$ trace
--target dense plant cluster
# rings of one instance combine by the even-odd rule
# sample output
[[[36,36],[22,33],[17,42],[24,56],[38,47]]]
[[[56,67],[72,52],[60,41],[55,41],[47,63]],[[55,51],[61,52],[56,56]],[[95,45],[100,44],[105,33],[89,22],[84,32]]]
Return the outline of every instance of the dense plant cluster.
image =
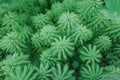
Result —
[[[120,80],[120,0],[0,0],[0,80]]]

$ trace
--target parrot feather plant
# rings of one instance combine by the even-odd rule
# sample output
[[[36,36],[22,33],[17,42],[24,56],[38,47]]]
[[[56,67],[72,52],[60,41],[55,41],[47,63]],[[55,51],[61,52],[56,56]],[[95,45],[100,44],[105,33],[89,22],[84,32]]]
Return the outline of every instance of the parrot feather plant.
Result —
[[[0,80],[120,80],[120,22],[120,0],[0,0]]]

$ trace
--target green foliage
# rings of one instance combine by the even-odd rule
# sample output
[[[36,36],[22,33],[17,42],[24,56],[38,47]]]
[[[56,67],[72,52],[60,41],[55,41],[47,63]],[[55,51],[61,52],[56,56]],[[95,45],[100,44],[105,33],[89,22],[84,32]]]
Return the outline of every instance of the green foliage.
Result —
[[[118,18],[116,19],[111,22],[111,26],[106,28],[105,31],[106,31],[105,34],[109,35],[112,39],[114,41],[120,40],[120,33],[119,35],[120,27],[120,18]]]
[[[17,15],[18,20],[17,20],[19,24],[19,25],[23,25],[23,26],[27,23],[29,23],[29,15],[22,13],[21,13]]]
[[[113,48],[115,49],[113,49],[115,53],[119,55],[120,51],[120,44],[118,44]]]
[[[36,76],[36,74],[34,74],[34,70],[33,67],[30,66],[30,65],[26,65],[21,67],[19,66],[18,66],[13,70],[12,70],[6,78],[5,80],[35,80]]]
[[[47,0],[38,0],[38,1],[40,5],[40,7],[43,11],[44,8],[48,7]]]
[[[31,28],[29,27],[31,26],[25,26],[27,25],[24,26],[18,30],[18,34],[21,38],[25,40],[25,39],[29,39],[33,32]]]
[[[60,17],[58,21],[58,27],[63,35],[65,35],[69,36],[74,28],[80,23],[80,21],[78,17],[75,13],[71,12],[73,13],[67,12],[65,13],[63,13]]]
[[[42,64],[41,63],[39,68],[36,68],[38,79],[39,80],[51,80],[52,73],[52,69],[50,69],[48,64],[44,65]]]
[[[52,53],[53,55],[59,57],[57,58],[61,60],[64,59],[65,60],[69,57],[73,55],[74,51],[74,46],[72,42],[71,43],[70,38],[66,38],[65,35],[63,38],[61,37],[56,38],[55,40],[56,41],[52,43],[52,48],[51,46],[52,50]]]
[[[71,35],[71,37],[73,40],[76,46],[77,45],[83,45],[84,43],[85,42],[91,39],[92,38],[92,34],[91,30],[87,29],[86,27],[82,25],[77,25],[79,26],[75,27],[74,33]]]
[[[2,15],[2,14],[7,12],[9,8],[9,5],[5,3],[2,3],[0,6],[0,15]]]
[[[80,48],[79,52],[80,50],[80,59],[85,62],[89,63],[93,63],[98,62],[98,64],[101,60],[102,54],[101,56],[100,50],[98,50],[96,46],[89,45],[87,46],[82,47],[84,48]]]
[[[22,37],[18,36],[18,33],[16,32],[11,32],[9,33],[0,40],[0,47],[1,49],[10,53],[19,53],[23,52],[22,49],[23,48],[25,47],[24,42],[24,41],[20,39]]]
[[[16,13],[9,12],[8,14],[5,14],[3,20],[2,18],[3,26],[5,26],[9,27],[9,28],[15,30],[13,29],[17,29],[19,25],[17,21],[18,19]],[[11,28],[11,27],[12,27],[13,28]]]
[[[54,21],[57,21],[62,14],[64,12],[65,12],[63,8],[63,7],[62,3],[58,2],[57,2],[53,4],[51,8],[53,17],[54,17]]]
[[[100,9],[101,9],[102,5],[103,2],[100,0],[80,0],[82,1],[78,2],[76,10],[77,13],[79,13],[79,16],[84,22],[85,23],[89,20],[90,20],[95,17],[92,16],[96,16]],[[87,21],[84,21],[85,19]]]
[[[33,33],[31,40],[32,44],[37,48],[41,47],[42,43],[41,45],[41,41],[42,41],[40,37],[40,33],[38,32],[34,34]]]
[[[33,5],[33,0],[9,0],[9,3],[11,10],[18,11],[20,13],[24,12],[24,13],[28,14],[32,12],[31,11],[35,8],[31,8]]]
[[[110,19],[108,11],[104,9],[101,10],[92,18],[88,20],[88,24],[86,24],[88,28],[90,28],[94,33],[99,34],[97,33],[102,34],[103,29],[105,29],[105,28],[110,26],[110,22],[109,19]],[[98,30],[102,29],[101,30],[101,31]]]
[[[0,64],[2,72],[3,70],[5,75],[6,74],[7,74],[11,72],[15,67],[20,65],[29,63],[31,61],[28,60],[29,56],[27,55],[20,54],[20,55],[16,53],[12,55],[8,55],[5,60],[3,60]]]
[[[119,74],[120,76],[120,69],[116,69],[118,70],[115,70],[103,76],[100,80],[119,80],[120,78]]]
[[[73,75],[74,71],[75,70],[68,70],[69,68],[67,64],[66,63],[63,67],[59,64],[57,64],[57,67],[53,67],[53,78],[52,76],[53,80],[75,80]]]
[[[0,80],[119,80],[120,56],[120,16],[120,5],[119,7],[120,0],[0,0]]]
[[[40,59],[41,63],[45,65],[46,64],[48,64],[50,66],[54,66],[57,61],[57,58],[56,57],[52,55],[51,49],[50,49],[43,51],[41,55],[40,53]]]
[[[98,64],[92,64],[88,65],[88,64],[84,66],[86,67],[83,66],[80,71],[81,76],[83,79],[84,80],[99,80],[103,72],[103,69],[101,68],[100,67]]]
[[[101,50],[102,51],[104,51],[109,50],[110,46],[111,48],[112,42],[108,36],[102,36],[104,35],[100,36],[99,37],[95,39],[94,44],[95,46],[96,44],[97,48]]]
[[[75,2],[78,0],[64,0],[63,3],[63,7],[65,11],[73,12],[76,7]]]
[[[50,44],[54,41],[54,37],[55,39],[58,35],[57,36],[58,32],[56,31],[56,27],[52,25],[45,25],[40,31],[40,32],[35,33],[32,38],[32,40],[33,44],[37,47],[46,46],[50,46]]]
[[[44,26],[41,30],[40,35],[41,37],[39,38],[41,38],[43,43],[45,43],[42,45],[49,45],[53,42],[54,38],[55,38],[59,35],[57,35],[58,33],[55,26],[53,25],[48,25]]]
[[[4,27],[0,27],[0,39],[8,33],[10,32],[9,28],[7,27],[8,28]]]
[[[108,66],[107,66],[103,68],[104,72],[105,74],[106,72],[106,74],[119,69],[119,67],[117,67],[114,65],[110,65]]]
[[[34,26],[35,24],[35,29],[39,30],[40,29],[47,24],[50,23],[49,20],[49,19],[46,15],[40,14],[38,14],[34,16],[33,16],[32,20]]]

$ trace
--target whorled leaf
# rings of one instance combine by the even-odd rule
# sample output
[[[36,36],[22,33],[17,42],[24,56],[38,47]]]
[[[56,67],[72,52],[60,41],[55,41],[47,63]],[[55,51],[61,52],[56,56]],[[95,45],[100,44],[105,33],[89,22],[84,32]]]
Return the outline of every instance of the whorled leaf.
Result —
[[[53,46],[51,46],[52,52],[53,55],[57,57],[57,58],[61,60],[65,60],[69,57],[73,56],[74,52],[74,45],[71,41],[70,38],[66,38],[65,36],[63,37],[58,36],[60,37],[56,38],[55,39],[55,43],[54,41],[51,45]]]
[[[98,46],[96,47],[102,51],[110,50],[108,49],[112,46],[112,42],[111,39],[107,36],[101,35],[103,36],[98,36],[100,37],[96,38],[94,42],[93,42],[95,46]]]
[[[25,47],[25,43],[23,39],[21,39],[21,35],[20,37],[18,32],[9,32],[11,33],[7,33],[7,35],[3,37],[0,41],[0,48],[5,51],[6,51],[12,54],[15,53],[20,53],[24,51],[21,49],[25,49],[26,45]]]
[[[84,66],[82,66],[81,70],[80,68],[80,73],[83,80],[99,80],[101,77],[103,73],[103,69],[97,64],[93,63],[94,64],[88,64]]]
[[[92,31],[86,28],[85,26],[81,25],[77,25],[74,30],[72,35],[70,36],[73,41],[74,41],[75,45],[82,45],[87,41],[91,39],[93,35]]]
[[[96,46],[92,46],[91,44],[87,46],[82,46],[84,47],[80,48],[79,53],[80,51],[80,56],[79,54],[80,59],[84,62],[91,63],[97,63],[95,62],[99,63],[101,60],[102,56],[100,52],[100,50],[98,50]]]
[[[74,75],[73,77],[74,70],[69,70],[69,66],[66,64],[63,66],[62,66],[59,64],[58,63],[56,67],[53,67],[53,72],[52,70],[53,74],[53,77],[52,75],[53,80],[75,80]]]
[[[53,57],[51,50],[52,51],[51,49],[46,49],[48,50],[43,51],[41,55],[40,53],[40,58],[39,59],[41,63],[45,65],[46,64],[50,65],[48,66],[53,66],[57,63],[57,59],[54,55]]]
[[[34,26],[35,24],[35,29],[38,30],[39,30],[44,26],[50,23],[49,19],[46,15],[42,14],[38,14],[32,17],[32,22]]]
[[[49,68],[51,67],[47,64],[45,64],[45,65],[41,63],[39,67],[40,68],[36,68],[37,74],[37,79],[40,80],[51,80],[52,74],[52,68]]]
[[[5,60],[3,60],[0,64],[0,68],[1,66],[2,71],[4,71],[4,74],[8,74],[9,73],[17,66],[30,63],[29,58],[29,56],[28,55],[18,54],[16,53],[12,55],[8,55]]]
[[[6,76],[5,80],[36,80],[36,74],[34,72],[34,68],[30,65],[26,65],[22,66],[19,66],[15,67],[15,69],[11,71],[8,75],[9,76]]]
[[[80,23],[80,21],[77,14],[76,14],[72,12],[73,13],[67,12],[65,13],[63,13],[60,17],[58,21],[58,28],[60,31],[62,35],[64,35],[69,36],[74,28]]]

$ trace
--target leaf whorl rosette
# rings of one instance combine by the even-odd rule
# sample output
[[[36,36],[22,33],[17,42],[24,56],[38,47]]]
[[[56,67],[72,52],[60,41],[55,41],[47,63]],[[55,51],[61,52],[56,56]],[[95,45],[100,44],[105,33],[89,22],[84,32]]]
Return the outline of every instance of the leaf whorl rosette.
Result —
[[[58,56],[56,57],[61,60],[65,60],[69,57],[73,56],[74,52],[74,45],[71,41],[70,38],[66,38],[65,36],[63,37],[58,36],[60,37],[56,38],[55,37],[55,42],[53,42],[51,47],[52,51],[52,53],[54,56]]]
[[[79,56],[82,61],[88,63],[97,63],[95,62],[100,63],[102,56],[100,52],[100,50],[98,50],[96,46],[92,46],[90,43],[88,46],[83,46],[83,47],[79,49],[80,55],[81,56]]]
[[[62,34],[63,35],[69,36],[74,28],[80,23],[80,21],[77,15],[76,14],[72,12],[73,13],[67,12],[65,13],[63,13],[60,17],[58,21],[58,28]]]
[[[70,36],[72,40],[73,40],[75,45],[83,45],[84,43],[92,38],[93,34],[91,31],[92,30],[87,29],[85,26],[81,25],[77,25],[73,31],[73,34]]]

